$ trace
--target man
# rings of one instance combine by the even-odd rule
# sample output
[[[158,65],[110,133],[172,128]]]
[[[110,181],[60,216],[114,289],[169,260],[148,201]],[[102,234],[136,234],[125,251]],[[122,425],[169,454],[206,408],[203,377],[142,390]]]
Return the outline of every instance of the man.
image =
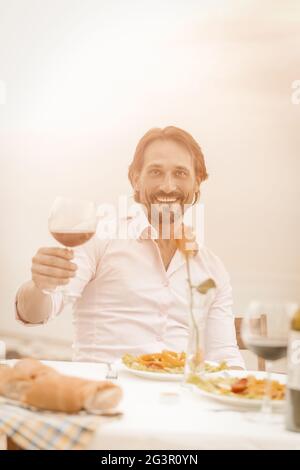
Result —
[[[134,198],[143,208],[137,216],[121,222],[127,226],[132,236],[126,240],[115,239],[103,240],[96,236],[76,251],[76,264],[72,261],[73,253],[63,248],[40,248],[32,260],[32,280],[22,286],[17,295],[17,313],[19,320],[28,325],[45,323],[63,310],[63,298],[61,293],[44,294],[43,290],[70,283],[70,290],[81,295],[74,308],[75,339],[74,344],[74,359],[92,361],[110,361],[128,353],[137,354],[149,352],[158,352],[164,349],[179,351],[185,350],[188,336],[188,309],[185,259],[177,248],[178,229],[182,226],[182,215],[178,209],[190,206],[199,200],[200,186],[207,176],[203,154],[199,146],[190,134],[176,127],[170,126],[163,129],[152,129],[142,137],[137,146],[133,161],[129,168],[129,178],[134,190]],[[231,288],[228,276],[220,260],[202,245],[192,259],[198,283],[209,278],[214,280],[217,286],[206,314],[205,339],[205,359],[215,361],[226,360],[231,367],[243,368],[243,361],[237,347],[232,310]],[[163,223],[169,214],[169,236],[165,237]]]

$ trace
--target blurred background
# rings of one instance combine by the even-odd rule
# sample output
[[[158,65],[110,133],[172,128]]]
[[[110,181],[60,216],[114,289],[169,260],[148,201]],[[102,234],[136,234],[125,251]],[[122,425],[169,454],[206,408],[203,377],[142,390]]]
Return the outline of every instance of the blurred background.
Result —
[[[19,286],[30,277],[31,259],[39,247],[56,244],[47,232],[47,219],[50,206],[57,195],[91,199],[98,203],[116,201],[120,195],[132,195],[127,178],[127,170],[138,140],[149,128],[176,125],[190,132],[202,146],[210,176],[202,188],[202,201],[205,206],[205,242],[224,262],[231,276],[234,292],[235,314],[241,316],[252,299],[272,299],[300,301],[300,131],[300,106],[292,103],[292,83],[300,77],[300,3],[296,0],[229,0],[225,1],[173,0],[8,0],[0,0],[0,172],[2,225],[0,251],[0,335],[7,340],[10,348],[38,349],[53,342],[57,356],[67,354],[73,333],[71,312],[67,311],[50,324],[32,329],[17,324],[14,318],[14,297]]]

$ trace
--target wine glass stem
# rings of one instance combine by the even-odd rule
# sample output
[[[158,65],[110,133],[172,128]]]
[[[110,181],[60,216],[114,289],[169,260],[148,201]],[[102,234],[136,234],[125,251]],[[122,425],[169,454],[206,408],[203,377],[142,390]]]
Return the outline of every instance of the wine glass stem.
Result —
[[[271,414],[272,412],[271,389],[272,391],[272,361],[267,360],[266,363],[266,377],[265,388],[265,392],[262,404],[262,413],[267,416]]]

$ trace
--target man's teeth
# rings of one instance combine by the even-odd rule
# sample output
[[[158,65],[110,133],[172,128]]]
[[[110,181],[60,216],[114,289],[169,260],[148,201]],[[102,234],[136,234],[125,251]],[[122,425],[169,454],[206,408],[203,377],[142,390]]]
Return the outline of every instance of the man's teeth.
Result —
[[[178,200],[175,198],[156,198],[157,202],[162,203],[174,203]]]

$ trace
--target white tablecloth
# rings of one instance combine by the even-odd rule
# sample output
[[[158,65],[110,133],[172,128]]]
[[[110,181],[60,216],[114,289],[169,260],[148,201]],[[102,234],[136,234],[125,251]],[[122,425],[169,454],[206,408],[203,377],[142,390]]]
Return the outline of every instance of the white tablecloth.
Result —
[[[176,382],[151,381],[137,377],[126,371],[121,370],[117,381],[123,389],[124,395],[120,408],[124,413],[121,419],[106,423],[99,427],[90,444],[89,449],[113,450],[118,449],[168,449],[172,450],[195,449],[293,449],[300,450],[300,434],[289,432],[284,429],[284,423],[273,425],[251,422],[245,418],[245,413],[234,411],[215,411],[227,408],[216,402],[194,394]],[[87,363],[47,362],[63,373],[95,379],[103,379],[107,368],[101,364]],[[169,392],[177,392],[170,400],[165,394]]]

